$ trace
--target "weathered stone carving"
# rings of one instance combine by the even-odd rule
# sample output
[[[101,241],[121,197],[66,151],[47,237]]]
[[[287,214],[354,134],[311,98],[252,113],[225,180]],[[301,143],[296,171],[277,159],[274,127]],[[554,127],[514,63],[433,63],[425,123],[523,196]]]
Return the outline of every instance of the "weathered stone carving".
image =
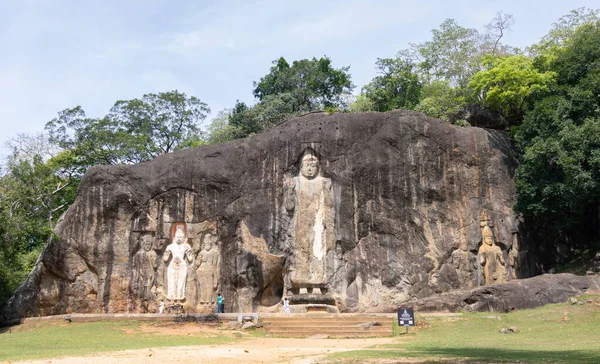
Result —
[[[496,245],[494,235],[492,229],[487,225],[485,225],[482,230],[482,244],[479,250],[479,258],[481,266],[482,266],[486,284],[491,284],[505,282],[506,280],[506,276],[505,261],[503,253],[500,247]]]
[[[57,240],[48,243],[32,273],[16,294],[7,310],[8,317],[60,314],[66,312],[112,313],[155,312],[163,298],[166,312],[172,311],[175,288],[169,296],[169,276],[173,277],[173,254],[169,251],[166,263],[162,258],[173,239],[172,225],[184,221],[189,239],[180,242],[192,246],[192,259],[181,253],[182,291],[184,312],[204,311],[208,305],[199,303],[199,283],[197,258],[207,233],[218,237],[218,288],[226,298],[227,312],[273,311],[289,290],[297,290],[289,298],[291,307],[298,309],[300,297],[312,302],[313,296],[329,296],[339,310],[389,312],[405,301],[465,286],[468,275],[466,255],[458,242],[465,241],[478,269],[471,270],[473,286],[485,283],[478,255],[482,234],[478,213],[485,207],[501,229],[492,228],[498,248],[510,250],[512,209],[515,200],[514,171],[517,164],[509,137],[502,132],[478,128],[459,128],[408,110],[387,113],[311,114],[290,120],[262,134],[221,144],[192,148],[162,155],[152,161],[130,166],[98,166],[90,168],[81,182],[77,198],[56,227]],[[133,260],[139,249],[139,234],[154,232],[154,249],[159,257],[155,278],[156,293],[146,302],[132,292]],[[525,275],[532,273],[536,262],[526,259],[521,268]],[[316,255],[326,261],[315,259],[315,231],[323,238]],[[305,261],[292,253],[298,246],[304,246]],[[314,273],[302,276],[294,274],[302,269]],[[530,246],[520,241],[521,252]],[[530,237],[523,224],[523,238]],[[309,263],[325,263],[315,269]],[[317,152],[304,153],[309,146]],[[508,268],[509,258],[503,250]]]
[[[153,234],[147,233],[140,236],[140,248],[134,256],[132,263],[132,278],[131,283],[132,291],[136,297],[144,299],[150,299],[152,290],[154,289],[155,279],[155,273],[157,266],[157,256],[156,252],[152,250],[153,244]]]
[[[288,259],[286,282],[286,289],[297,292],[306,290],[310,293],[319,293],[326,288],[328,282],[326,257],[328,252],[335,242],[333,197],[331,180],[322,176],[319,160],[314,150],[309,148],[302,154],[300,172],[298,176],[285,179],[284,207],[291,216],[287,247]]]
[[[168,245],[163,256],[163,260],[167,265],[167,299],[174,300],[185,300],[187,273],[189,264],[193,262],[193,253],[190,245],[186,242],[187,228],[185,223],[181,222],[173,224],[172,231],[172,243]]]
[[[526,251],[522,250],[518,232],[514,231],[512,235],[512,245],[508,255],[509,264],[510,268],[510,279],[518,279],[523,275],[525,259],[526,259]]]
[[[472,287],[473,283],[473,272],[477,272],[477,259],[475,255],[468,250],[468,245],[466,240],[462,240],[459,245],[459,248],[453,251],[451,257],[453,266],[456,270],[458,276],[459,284],[462,284],[467,287]]]
[[[198,303],[205,304],[214,304],[216,295],[216,291],[218,287],[218,272],[219,254],[215,245],[217,238],[213,238],[211,234],[206,234],[203,239],[202,250],[197,254],[196,262],[198,267],[196,270],[196,278],[198,286]]]

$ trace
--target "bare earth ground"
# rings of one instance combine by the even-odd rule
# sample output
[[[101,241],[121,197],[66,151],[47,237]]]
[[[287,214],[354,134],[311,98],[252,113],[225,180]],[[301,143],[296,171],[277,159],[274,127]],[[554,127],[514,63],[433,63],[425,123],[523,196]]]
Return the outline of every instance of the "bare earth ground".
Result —
[[[17,363],[43,364],[51,363],[61,364],[100,363],[238,363],[313,363],[325,356],[333,353],[370,347],[374,345],[400,343],[400,338],[341,339],[318,339],[270,338],[248,338],[241,342],[221,345],[156,348],[100,353],[92,356],[37,360]]]

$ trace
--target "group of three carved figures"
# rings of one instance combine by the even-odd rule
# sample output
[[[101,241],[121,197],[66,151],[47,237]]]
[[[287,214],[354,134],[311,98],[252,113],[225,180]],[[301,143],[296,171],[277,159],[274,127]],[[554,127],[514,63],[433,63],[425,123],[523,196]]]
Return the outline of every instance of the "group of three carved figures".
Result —
[[[200,252],[194,258],[194,252],[187,240],[187,225],[183,222],[173,223],[172,230],[172,241],[166,248],[161,258],[166,268],[166,277],[165,281],[166,291],[166,299],[177,302],[186,299],[186,286],[188,278],[188,271],[190,267],[196,267],[196,280],[198,291],[197,303],[214,303],[214,293],[218,284],[217,272],[219,257],[218,252],[213,248],[215,243],[211,234],[205,234]],[[141,246],[133,258],[133,273],[132,286],[138,297],[143,298],[149,298],[152,290],[156,288],[156,271],[159,263],[156,252],[152,249],[153,243],[151,234],[145,234],[140,238]]]
[[[463,284],[471,285],[473,282],[477,285],[501,283],[510,280],[518,278],[518,273],[521,269],[522,261],[524,257],[524,253],[520,249],[517,232],[513,233],[513,238],[512,245],[507,253],[497,244],[493,229],[493,225],[487,216],[486,212],[483,210],[480,224],[481,228],[481,241],[476,255],[468,251],[466,241],[461,243],[459,249],[455,250],[452,255],[452,261],[459,275],[459,281]]]

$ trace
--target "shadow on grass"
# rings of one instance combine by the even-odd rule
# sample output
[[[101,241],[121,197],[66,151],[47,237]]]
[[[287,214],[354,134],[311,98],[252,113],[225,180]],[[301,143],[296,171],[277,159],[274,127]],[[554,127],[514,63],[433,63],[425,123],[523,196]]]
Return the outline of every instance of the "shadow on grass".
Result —
[[[465,358],[467,362],[471,361],[480,362],[513,362],[518,361],[530,363],[543,362],[550,362],[563,363],[567,362],[586,363],[600,363],[600,351],[572,350],[559,350],[555,351],[541,350],[520,350],[502,349],[480,348],[441,348],[419,349],[415,348],[407,352],[408,356],[429,356],[448,357]],[[400,356],[403,353],[399,352]]]
[[[13,320],[11,321],[6,321],[0,322],[0,334],[10,331],[12,327],[16,326],[21,324],[21,320]]]
[[[504,362],[513,363],[568,363],[600,363],[600,352],[596,351],[574,350],[570,351],[564,350],[550,351],[497,349],[485,348],[437,348],[425,349],[411,348],[413,349],[391,350],[369,350],[351,351],[334,354],[329,357],[334,362],[338,359],[365,360],[369,359],[420,358],[420,359],[428,358],[437,363],[437,358],[455,358],[462,363],[500,363]]]

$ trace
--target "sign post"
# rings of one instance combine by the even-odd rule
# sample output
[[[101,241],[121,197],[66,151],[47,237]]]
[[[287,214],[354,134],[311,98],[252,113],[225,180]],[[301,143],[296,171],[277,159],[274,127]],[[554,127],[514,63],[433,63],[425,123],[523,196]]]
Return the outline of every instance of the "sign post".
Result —
[[[398,325],[401,326],[405,326],[406,328],[406,334],[408,334],[408,327],[411,326],[415,326],[414,311],[415,310],[411,309],[398,308]]]

